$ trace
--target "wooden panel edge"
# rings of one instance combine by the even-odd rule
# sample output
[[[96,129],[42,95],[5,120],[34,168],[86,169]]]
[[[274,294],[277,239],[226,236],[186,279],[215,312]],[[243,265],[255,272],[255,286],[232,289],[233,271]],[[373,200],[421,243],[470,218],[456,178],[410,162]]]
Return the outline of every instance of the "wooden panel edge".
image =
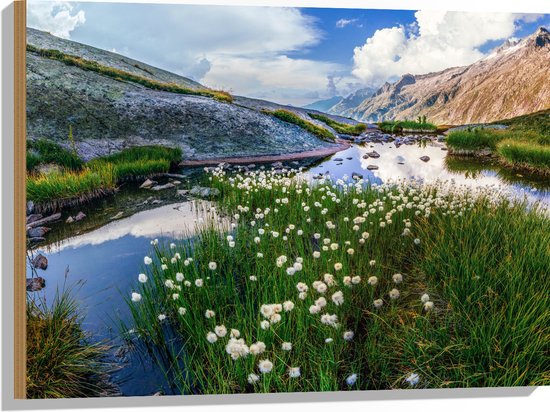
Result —
[[[14,5],[14,122],[14,174],[15,178],[14,193],[14,338],[14,399],[20,399],[26,398],[26,298],[26,262],[26,233],[25,229],[26,203],[26,106],[26,0],[15,0]]]

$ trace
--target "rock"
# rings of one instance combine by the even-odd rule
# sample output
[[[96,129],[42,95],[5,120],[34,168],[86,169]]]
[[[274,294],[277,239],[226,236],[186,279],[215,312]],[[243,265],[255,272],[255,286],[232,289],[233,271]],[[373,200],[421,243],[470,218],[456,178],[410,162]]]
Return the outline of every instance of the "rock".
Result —
[[[254,164],[250,164],[246,166],[250,169],[252,169],[256,167],[256,165]]]
[[[55,221],[60,219],[61,217],[61,213],[55,213],[45,218],[37,220],[27,224],[27,231],[31,228],[39,226],[43,224]]]
[[[283,166],[282,162],[278,161],[279,162],[275,162],[270,165],[274,168],[282,168]]]
[[[381,155],[376,152],[377,151],[373,151],[371,152],[367,152],[366,155],[371,158],[379,158],[380,156]]]
[[[45,279],[41,277],[36,277],[32,278],[27,278],[26,281],[26,290],[30,292],[34,292],[39,291],[45,287]]]
[[[209,198],[216,197],[220,195],[220,191],[216,188],[202,187],[198,186],[194,186],[190,191],[189,194],[197,197],[204,198]]]
[[[139,188],[149,188],[154,185],[156,184],[156,182],[152,180],[148,179],[146,179],[140,186]]]
[[[369,170],[377,170],[380,168],[376,165],[368,165],[367,168]]]
[[[162,203],[162,201],[158,199],[156,199],[152,201],[151,204],[158,204]]]
[[[189,190],[177,190],[177,195],[180,196],[185,196],[189,194]]]
[[[335,158],[331,160],[333,160],[333,161],[337,162],[341,162],[344,160],[341,158]]]
[[[27,231],[27,233],[29,238],[35,238],[44,237],[45,234],[49,231],[50,231],[50,228],[41,226],[39,227],[32,228]]]
[[[112,220],[120,219],[124,214],[122,211],[118,212],[117,214],[110,218]]]
[[[444,151],[448,151],[448,148],[446,147],[441,147],[441,150]]]
[[[32,264],[34,268],[39,269],[46,270],[48,266],[48,260],[44,255],[40,254],[39,254],[32,260]]]
[[[71,216],[70,216],[66,219],[65,223],[70,224],[74,222],[76,220]]]
[[[170,178],[179,179],[186,179],[186,176],[181,174],[166,173],[163,175]]]
[[[422,156],[421,158],[420,156],[420,160],[425,161],[423,162],[427,162],[431,159],[430,158],[429,156]]]
[[[75,217],[74,219],[77,221],[79,221],[83,220],[86,216],[81,210]]]
[[[28,200],[26,210],[27,208],[27,214],[32,214],[34,211],[34,203],[33,201],[29,201]]]
[[[177,180],[173,180],[170,182],[174,185],[180,185],[181,183],[182,182]]]
[[[355,172],[353,172],[352,175],[352,179],[354,179],[358,180],[363,179],[363,175]]]
[[[354,157],[348,157],[345,159],[350,160],[354,159],[352,158]]]
[[[28,216],[27,216],[26,220],[26,224],[32,223],[39,220],[43,218],[43,215],[41,214],[32,214]]]
[[[150,188],[150,190],[157,191],[163,190],[171,188],[173,188],[176,186],[172,183],[167,183],[163,185],[154,186]]]

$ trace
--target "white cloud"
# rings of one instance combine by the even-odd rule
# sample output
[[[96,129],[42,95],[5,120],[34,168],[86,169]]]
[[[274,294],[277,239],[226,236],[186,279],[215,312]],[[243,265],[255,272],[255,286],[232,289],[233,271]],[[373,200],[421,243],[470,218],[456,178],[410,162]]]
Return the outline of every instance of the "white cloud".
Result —
[[[77,27],[85,23],[85,13],[81,10],[73,14],[73,7],[69,2],[63,1],[43,1],[29,0],[27,8],[27,25],[31,27],[49,32],[56,36],[64,38],[69,38],[72,31]]]
[[[357,23],[358,19],[348,19],[342,18],[336,22],[336,27],[339,28],[343,28],[351,24]]]
[[[416,22],[407,27],[399,26],[377,30],[366,42],[363,46],[354,48],[354,63],[353,74],[367,85],[376,86],[387,80],[407,73],[422,74],[442,70],[449,67],[468,65],[485,56],[478,48],[489,41],[509,38],[516,32],[518,20],[534,22],[537,18],[532,15],[520,15],[509,13],[495,13],[419,11],[415,13]]]

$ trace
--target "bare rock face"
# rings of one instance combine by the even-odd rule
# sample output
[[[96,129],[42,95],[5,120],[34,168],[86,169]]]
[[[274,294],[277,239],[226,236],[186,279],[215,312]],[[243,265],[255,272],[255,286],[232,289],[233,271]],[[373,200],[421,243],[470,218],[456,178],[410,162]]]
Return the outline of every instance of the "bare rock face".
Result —
[[[27,134],[29,139],[47,138],[67,147],[69,124],[72,128],[77,152],[82,159],[87,160],[122,150],[129,146],[157,145],[182,148],[184,159],[202,160],[214,158],[277,155],[337,147],[334,143],[321,140],[298,126],[280,120],[261,111],[265,108],[271,110],[281,108],[294,110],[301,116],[307,116],[306,109],[296,109],[259,100],[235,97],[234,104],[221,102],[208,97],[180,94],[150,89],[140,84],[119,80],[42,56],[35,51],[27,51]],[[196,89],[205,87],[189,79],[167,72],[117,54],[63,39],[29,28],[27,32],[27,43],[40,49],[54,49],[158,81],[177,84]]]
[[[532,35],[518,42],[507,42],[488,56],[469,66],[450,68],[439,72],[420,75],[405,75],[397,82],[392,84],[386,83],[371,97],[365,99],[353,108],[341,113],[362,121],[376,121],[396,119],[414,119],[419,116],[426,116],[429,121],[441,124],[464,124],[495,121],[538,111],[549,108],[550,93],[550,34],[547,29],[541,27]]]

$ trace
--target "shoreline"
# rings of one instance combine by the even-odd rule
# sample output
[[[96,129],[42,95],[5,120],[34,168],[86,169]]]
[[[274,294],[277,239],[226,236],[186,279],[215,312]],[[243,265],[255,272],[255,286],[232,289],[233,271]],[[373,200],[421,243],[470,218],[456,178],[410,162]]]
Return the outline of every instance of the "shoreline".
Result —
[[[336,146],[329,148],[306,151],[286,154],[276,155],[245,156],[239,157],[226,157],[197,160],[182,160],[177,166],[192,166],[215,165],[222,163],[234,164],[257,163],[265,163],[278,161],[282,161],[302,159],[314,157],[323,157],[328,156],[349,148],[352,144],[339,139]]]

